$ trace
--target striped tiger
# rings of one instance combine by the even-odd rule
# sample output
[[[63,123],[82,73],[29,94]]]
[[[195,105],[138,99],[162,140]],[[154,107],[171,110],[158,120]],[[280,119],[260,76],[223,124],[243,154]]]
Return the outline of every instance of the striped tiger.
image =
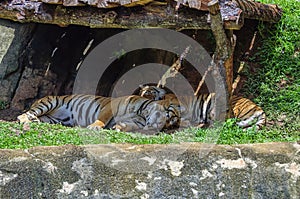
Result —
[[[262,108],[250,100],[241,96],[232,95],[232,106],[234,117],[238,119],[237,125],[243,128],[247,128],[252,126],[255,125],[257,129],[261,129],[266,123],[266,117],[265,113]]]
[[[214,111],[212,110],[214,101],[214,92],[209,94],[203,94],[196,97],[192,96],[179,96],[178,99],[180,103],[181,109],[181,126],[198,125],[208,124],[212,122],[214,115]],[[232,105],[234,117],[238,119],[237,125],[243,128],[247,128],[255,125],[256,129],[261,129],[265,125],[266,121],[266,116],[264,111],[252,101],[246,98],[239,96],[234,95],[232,98]],[[167,92],[163,88],[159,88],[154,86],[140,86],[140,95],[149,99],[157,100],[166,99],[176,100],[176,96],[173,94],[166,94]]]
[[[144,85],[140,85],[139,88],[140,88],[139,95],[146,98],[154,100],[162,100],[168,98],[166,95],[167,94],[166,90],[155,86]]]
[[[28,111],[18,117],[19,122],[24,123],[34,121],[38,121],[55,124],[59,123],[66,126],[77,126],[86,127],[90,129],[114,128],[118,129],[119,123],[126,121],[127,123],[126,128],[122,128],[118,130],[122,130],[133,131],[142,128],[148,130],[154,130],[158,131],[165,128],[170,128],[177,125],[175,121],[179,120],[178,114],[171,105],[168,100],[153,101],[143,97],[131,95],[117,98],[113,98],[91,95],[67,95],[63,96],[48,96],[40,99],[35,102]],[[129,122],[130,118],[134,118],[131,123]]]
[[[154,112],[153,117],[149,117],[148,120],[140,115],[134,114],[136,115],[128,114],[123,116],[121,120],[120,118],[113,127],[113,129],[115,129],[119,131],[130,131],[139,130],[139,132],[147,133],[147,134],[151,133],[151,134],[156,132],[152,129],[157,129],[164,124],[164,126],[161,130],[163,131],[168,130],[172,130],[179,127],[180,120],[179,109],[178,105],[172,104],[164,107],[166,117],[162,117],[160,116],[162,112],[163,111],[158,111]],[[159,102],[167,102],[170,100],[162,100]],[[166,120],[167,117],[167,122]]]

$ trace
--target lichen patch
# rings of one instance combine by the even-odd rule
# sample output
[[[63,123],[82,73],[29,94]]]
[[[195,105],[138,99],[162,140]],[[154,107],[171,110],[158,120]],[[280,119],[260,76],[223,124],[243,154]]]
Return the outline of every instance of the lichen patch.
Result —
[[[213,176],[208,170],[204,169],[203,171],[202,169],[202,177],[200,177],[200,180],[203,180],[207,178],[213,177]]]
[[[193,182],[190,182],[189,185],[194,187],[197,186],[197,183]]]
[[[195,189],[191,188],[192,192],[194,196],[194,198],[199,198],[198,193],[200,192]]]
[[[152,157],[146,156],[142,158],[139,159],[144,160],[148,162],[150,166],[153,165],[156,160],[157,159]]]
[[[75,185],[74,183],[72,184],[67,183],[69,182],[63,182],[63,184],[62,189],[59,189],[58,192],[62,193],[71,194],[74,189]]]
[[[245,161],[241,158],[234,160],[227,159],[223,159],[216,161],[217,163],[221,165],[222,168],[233,169],[243,169],[247,167],[247,165]]]
[[[115,166],[119,164],[120,163],[125,162],[125,160],[121,159],[116,159],[118,158],[114,159],[110,162],[112,162],[111,165],[111,166]]]
[[[51,174],[55,174],[56,170],[57,172],[57,167],[55,166],[50,162],[45,162],[44,167],[43,165],[43,169],[47,172]]]
[[[167,160],[169,161],[167,163],[171,170],[171,174],[174,176],[180,176],[181,172],[181,170],[183,167],[184,165],[182,160],[182,162],[176,161]]]
[[[140,182],[137,180],[135,181],[137,185],[136,186],[135,188],[140,191],[146,191],[147,187],[147,184],[144,182]]]
[[[219,197],[221,197],[225,195],[223,192],[220,192],[219,195]]]
[[[10,162],[19,162],[24,161],[28,159],[27,157],[16,157],[12,159],[11,158]]]
[[[0,172],[0,185],[3,186],[10,182],[12,180],[16,178],[17,176],[18,178],[18,174],[6,173],[6,174],[1,171]]]
[[[291,173],[292,178],[293,180],[297,180],[300,176],[300,164],[296,164],[295,162],[289,163],[281,164],[277,162],[276,161],[275,165],[281,168],[284,168],[285,170],[286,171],[290,173]]]
[[[145,193],[139,197],[142,199],[146,199],[150,198],[149,194]]]

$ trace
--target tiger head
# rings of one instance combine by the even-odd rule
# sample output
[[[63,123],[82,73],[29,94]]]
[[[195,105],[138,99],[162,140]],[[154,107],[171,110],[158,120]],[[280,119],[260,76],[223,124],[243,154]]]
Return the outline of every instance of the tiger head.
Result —
[[[160,100],[158,101],[152,102],[151,104],[146,107],[143,111],[143,115],[145,116],[146,120],[146,125],[144,129],[155,129],[159,130],[168,129],[173,129],[178,127],[180,122],[180,114],[178,106],[174,104],[169,103],[169,100]]]
[[[153,86],[145,85],[147,86],[141,85],[140,86],[140,91],[139,95],[146,98],[153,100],[160,100],[164,99],[164,97],[166,93],[166,91],[164,89]]]
[[[174,94],[167,94],[167,92],[171,92],[170,90],[168,91],[166,89],[157,87],[155,86],[148,85],[144,86],[145,85],[140,85],[140,91],[139,95],[143,97],[147,98],[151,100],[156,100],[158,104],[162,104],[164,108],[163,113],[164,111],[165,115],[164,121],[162,118],[159,120],[164,122],[164,126],[163,129],[171,129],[178,128],[180,124],[180,114],[183,110],[184,107],[180,106],[179,102]],[[157,112],[156,114],[156,118],[158,118],[157,116],[161,114]]]
[[[164,128],[165,129],[171,129],[178,128],[180,126],[181,116],[180,118],[181,109],[179,104],[170,104],[166,110],[166,122]]]

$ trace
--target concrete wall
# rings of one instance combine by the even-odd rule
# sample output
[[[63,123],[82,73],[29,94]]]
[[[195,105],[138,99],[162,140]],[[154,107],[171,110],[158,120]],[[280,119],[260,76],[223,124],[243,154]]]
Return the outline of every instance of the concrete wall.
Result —
[[[0,198],[98,198],[296,198],[300,197],[300,144],[294,143],[276,143],[228,146],[224,145],[212,145],[196,143],[185,143],[176,145],[139,145],[123,144],[76,146],[71,145],[56,147],[38,147],[25,150],[0,150]]]

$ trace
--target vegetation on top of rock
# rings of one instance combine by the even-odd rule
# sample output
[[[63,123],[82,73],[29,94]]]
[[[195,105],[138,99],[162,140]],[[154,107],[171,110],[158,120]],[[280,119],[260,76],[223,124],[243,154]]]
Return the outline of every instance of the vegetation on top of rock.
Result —
[[[247,73],[248,82],[243,86],[243,93],[247,96],[251,95],[257,97],[253,100],[263,108],[267,115],[269,130],[279,131],[283,134],[287,135],[291,134],[298,135],[298,141],[300,138],[299,134],[300,130],[300,69],[300,40],[299,36],[300,32],[300,2],[296,0],[286,1],[288,0],[263,0],[262,3],[269,3],[276,4],[284,10],[281,21],[271,27],[266,28],[266,24],[261,24],[259,28],[260,34],[263,39],[262,45],[254,56],[250,58],[252,63],[258,63],[261,67],[254,73]]]

